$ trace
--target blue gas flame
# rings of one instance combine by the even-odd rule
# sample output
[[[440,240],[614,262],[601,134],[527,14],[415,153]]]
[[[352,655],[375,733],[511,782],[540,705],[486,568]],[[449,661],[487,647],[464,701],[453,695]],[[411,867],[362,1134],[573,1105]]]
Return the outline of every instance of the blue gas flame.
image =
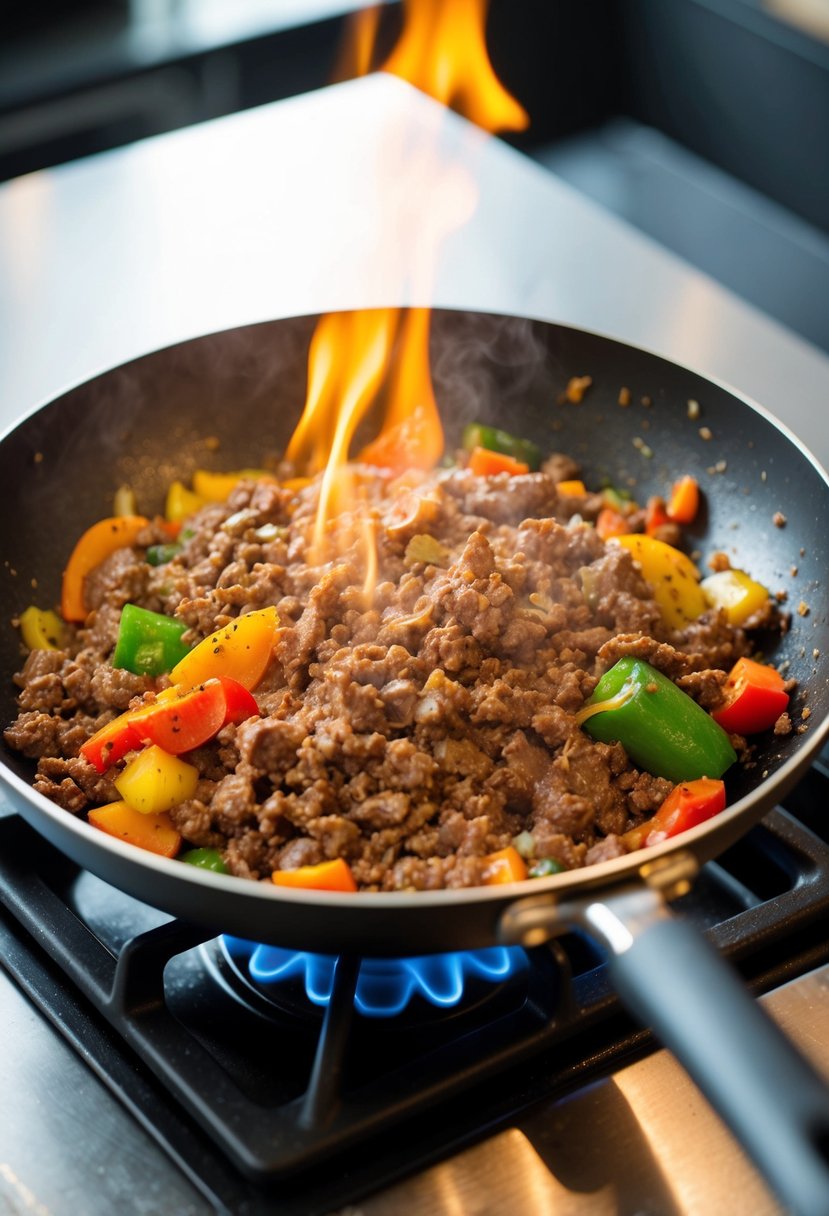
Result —
[[[361,964],[355,995],[355,1007],[363,1016],[379,1018],[393,1017],[403,1012],[414,998],[420,996],[435,1007],[450,1008],[459,1005],[470,978],[494,984],[503,982],[528,967],[527,956],[521,948],[496,946],[472,952],[457,952],[398,959],[364,959]],[[325,1007],[330,1001],[336,957],[295,951],[250,942],[225,936],[224,941],[229,952],[237,961],[246,958],[250,978],[261,988],[291,980],[303,981],[308,999],[317,1006]]]

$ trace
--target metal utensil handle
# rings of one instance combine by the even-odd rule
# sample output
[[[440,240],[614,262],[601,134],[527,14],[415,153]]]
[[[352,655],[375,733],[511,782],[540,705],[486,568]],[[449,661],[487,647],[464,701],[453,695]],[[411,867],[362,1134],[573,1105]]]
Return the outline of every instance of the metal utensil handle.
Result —
[[[677,1058],[737,1138],[792,1216],[829,1216],[829,1089],[743,986],[733,970],[694,926],[673,916],[659,890],[639,882],[557,903],[546,896],[515,901],[503,914],[499,926],[501,941],[531,946],[578,925],[607,949],[609,976],[623,1002]]]
[[[686,922],[674,918],[658,920],[638,935],[628,947],[610,958],[610,976],[622,1000],[677,1057],[736,1136],[787,1208],[798,1216],[826,1216],[829,1211],[829,1091],[764,1010],[748,995],[733,972],[705,939]]]

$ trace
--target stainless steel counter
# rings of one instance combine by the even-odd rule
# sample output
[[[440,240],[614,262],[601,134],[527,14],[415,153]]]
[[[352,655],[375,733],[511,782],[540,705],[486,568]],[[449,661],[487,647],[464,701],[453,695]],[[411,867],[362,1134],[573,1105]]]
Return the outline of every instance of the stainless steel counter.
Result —
[[[6,423],[66,387],[137,354],[193,335],[260,319],[346,307],[417,303],[480,308],[567,322],[630,340],[728,382],[775,412],[827,465],[829,445],[822,421],[829,399],[829,359],[597,207],[524,157],[466,124],[395,78],[376,76],[152,139],[84,161],[28,176],[0,187],[0,423]]]
[[[395,79],[376,77],[220,120],[9,183],[0,189],[0,425],[4,426],[57,392],[131,356],[204,332],[267,318],[340,308],[404,303],[472,307],[567,322],[630,340],[722,379],[766,405],[829,465],[829,441],[822,418],[829,398],[829,359],[588,202],[519,154],[475,131]],[[49,1216],[108,1213],[201,1213],[205,1207],[194,1191],[11,983],[0,978],[0,1016],[6,1047],[0,1055],[0,1208]],[[586,1117],[600,1119],[608,1101],[654,1150],[668,1176],[656,1092],[672,1098],[670,1119],[692,1120],[702,1172],[709,1146],[717,1143],[740,1199],[727,1210],[763,1216],[776,1210],[761,1186],[662,1053],[622,1074],[580,1108],[559,1106],[358,1210],[408,1213],[582,1212],[580,1193],[590,1186],[577,1160],[562,1164],[563,1129]],[[810,1019],[826,1016],[825,973],[772,998],[776,1012],[787,991]],[[661,1176],[664,1212],[717,1212],[701,1191],[681,1195]],[[617,1179],[603,1178],[600,1212],[636,1211]],[[486,1182],[488,1199],[474,1198],[469,1179]],[[658,1075],[656,1091],[641,1087],[646,1075]],[[137,1172],[146,1182],[138,1193],[131,1181]],[[576,1178],[569,1200],[564,1177]],[[791,1028],[804,1037],[799,1014]]]

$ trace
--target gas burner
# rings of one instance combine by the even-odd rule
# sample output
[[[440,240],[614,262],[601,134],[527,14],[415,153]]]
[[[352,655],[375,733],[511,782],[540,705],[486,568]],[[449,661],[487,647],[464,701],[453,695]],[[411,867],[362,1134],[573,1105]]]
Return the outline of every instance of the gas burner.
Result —
[[[396,1027],[409,1027],[461,1015],[494,1013],[505,1004],[523,1002],[527,988],[528,955],[521,948],[494,947],[481,950],[397,959],[361,959],[354,996],[354,1011],[363,1018],[387,1020]],[[336,958],[264,945],[225,935],[220,941],[221,971],[225,984],[229,980],[244,1001],[266,1016],[289,1015],[302,1020],[320,1020],[329,1004],[333,988]]]

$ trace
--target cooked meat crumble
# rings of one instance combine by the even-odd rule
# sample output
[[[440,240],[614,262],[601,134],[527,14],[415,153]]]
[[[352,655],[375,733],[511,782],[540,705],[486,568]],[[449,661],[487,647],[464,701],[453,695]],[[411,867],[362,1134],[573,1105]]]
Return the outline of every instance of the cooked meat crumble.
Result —
[[[254,694],[262,716],[223,728],[216,739],[185,757],[201,773],[195,796],[171,810],[172,822],[191,845],[218,848],[232,873],[251,879],[268,879],[273,871],[344,857],[362,890],[391,890],[470,886],[483,881],[485,858],[528,830],[539,854],[572,869],[624,853],[621,835],[657,810],[672,785],[632,767],[623,748],[591,740],[573,718],[604,672],[623,654],[645,658],[706,708],[716,703],[728,668],[750,649],[746,635],[712,610],[680,632],[668,631],[628,549],[601,540],[589,522],[602,506],[599,495],[585,496],[578,513],[555,485],[567,463],[561,458],[538,473],[478,477],[463,469],[394,481],[374,469],[360,469],[361,484],[377,522],[378,575],[373,594],[364,589],[365,566],[358,544],[321,567],[307,561],[319,490],[316,481],[297,491],[271,481],[241,482],[225,504],[208,506],[192,518],[181,554],[158,568],[145,561],[146,546],[166,539],[155,525],[100,565],[85,587],[89,616],[62,651],[31,651],[19,676],[20,717],[5,733],[8,743],[39,762],[34,787],[74,814],[117,797],[111,782],[78,755],[79,747],[99,726],[167,684],[110,666],[122,606],[128,602],[182,619],[196,641],[244,612],[274,604],[280,621],[273,662]],[[409,540],[427,532],[446,553],[439,566],[406,559]]]

